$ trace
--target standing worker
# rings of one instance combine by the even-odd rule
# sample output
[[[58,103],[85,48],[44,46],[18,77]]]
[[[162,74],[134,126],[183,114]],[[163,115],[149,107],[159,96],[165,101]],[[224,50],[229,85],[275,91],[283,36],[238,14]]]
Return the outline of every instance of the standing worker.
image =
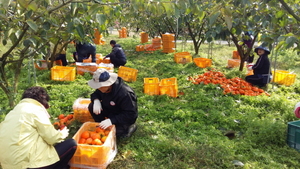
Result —
[[[72,158],[77,148],[77,142],[73,139],[69,139],[65,140],[69,133],[69,131],[66,127],[61,130],[56,130],[49,120],[50,116],[47,111],[49,107],[48,102],[50,98],[45,89],[37,86],[28,88],[22,95],[22,99],[6,116],[3,122],[0,123],[0,161],[2,169],[35,169],[39,168],[48,169],[65,169],[69,168],[68,164],[70,159]]]
[[[103,58],[103,59],[110,58],[111,63],[113,64],[115,68],[117,68],[121,66],[124,66],[127,62],[126,56],[124,51],[121,46],[121,45],[118,44],[117,45],[115,40],[111,40],[110,43],[110,44],[112,47],[112,52]]]
[[[266,87],[266,85],[270,82],[272,77],[270,71],[270,62],[268,56],[270,53],[269,49],[265,47],[261,46],[260,46],[256,48],[255,48],[254,52],[257,53],[257,54],[259,57],[254,65],[248,65],[248,70],[253,70],[253,75],[246,76],[245,80],[253,85],[256,85],[260,87]]]
[[[100,127],[104,129],[108,127],[113,124],[116,126],[116,137],[129,137],[136,131],[137,127],[135,123],[138,116],[137,98],[132,88],[131,88],[115,73],[110,73],[105,69],[101,68],[94,72],[93,79],[89,80],[88,84],[91,88],[96,89],[91,95],[91,102],[88,107],[90,113],[95,121],[96,122],[100,122]]]

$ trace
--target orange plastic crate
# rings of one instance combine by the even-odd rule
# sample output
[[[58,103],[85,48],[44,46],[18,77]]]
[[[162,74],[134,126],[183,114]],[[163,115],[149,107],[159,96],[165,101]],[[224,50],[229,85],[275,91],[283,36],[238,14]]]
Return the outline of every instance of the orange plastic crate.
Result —
[[[239,59],[240,61],[240,56],[238,52],[239,51],[233,51],[233,54],[232,59]]]
[[[103,60],[102,54],[97,53],[95,57],[96,57],[96,63],[99,64],[104,61]],[[92,57],[90,56],[89,58],[85,59],[83,59],[83,63],[91,63],[92,61]]]
[[[105,169],[113,160],[117,153],[116,136],[116,130],[114,125],[113,124],[110,128],[110,132],[106,140],[103,145],[97,145],[79,144],[77,145],[77,149],[71,160],[69,164],[72,169]],[[77,141],[78,142],[83,131],[94,131],[97,126],[99,126],[99,123],[93,122],[88,122],[84,123],[73,137],[73,139]]]
[[[136,51],[144,51],[144,45],[137,45],[136,47]]]
[[[294,73],[283,70],[274,70],[276,71],[272,71],[273,78],[272,81],[279,84],[288,86],[292,85],[295,81],[296,77],[296,74]]]
[[[78,98],[78,100],[77,98],[73,104],[74,119],[75,119],[81,122],[82,123],[90,121],[90,122],[94,122],[94,120],[91,115],[88,109],[88,106],[91,102],[92,101],[88,98]]]
[[[122,78],[123,80],[128,82],[132,82],[136,81],[138,70],[136,69],[131,68],[123,66],[120,66],[118,72],[118,76]]]
[[[75,79],[76,73],[76,69],[75,67],[59,66],[55,66],[51,68],[51,80],[62,81],[74,81]]]
[[[164,95],[164,94],[168,95],[172,97],[176,97],[178,96],[178,92],[177,79],[175,78],[165,78],[167,79],[162,79],[160,82],[159,87],[160,95]]]
[[[238,59],[228,59],[228,63],[227,67],[232,68],[241,66],[240,65],[240,60]]]
[[[194,58],[194,62],[198,67],[203,68],[210,67],[212,64],[212,60],[211,59],[203,58]]]
[[[145,94],[154,95],[159,95],[159,78],[144,78],[144,92]]]
[[[84,75],[84,73],[88,73],[92,74],[94,72],[98,69],[98,65],[95,63],[88,63],[76,62],[76,66],[77,74]]]
[[[174,56],[174,61],[177,63],[183,63],[183,64],[187,63],[192,62],[192,57],[189,52],[178,52],[180,53],[175,53]]]

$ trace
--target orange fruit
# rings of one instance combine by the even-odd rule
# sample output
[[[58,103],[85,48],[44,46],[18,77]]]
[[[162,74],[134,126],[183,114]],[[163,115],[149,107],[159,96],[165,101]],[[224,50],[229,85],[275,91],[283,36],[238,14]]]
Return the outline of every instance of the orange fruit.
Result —
[[[73,118],[73,114],[68,114],[70,115],[67,115],[68,120],[74,119]]]
[[[102,142],[104,143],[107,138],[107,136],[103,136],[101,139]]]
[[[95,131],[98,133],[101,133],[99,132],[103,131],[103,129],[99,127],[96,127]]]
[[[86,139],[86,144],[90,144],[91,145],[93,141],[93,139],[89,137],[89,138]]]
[[[85,144],[86,143],[86,139],[84,138],[80,138],[78,143],[81,144]]]
[[[105,136],[108,136],[110,132],[109,130],[105,130],[104,133]]]
[[[100,139],[100,134],[95,132],[91,132],[90,135],[90,136],[93,140],[96,139]]]
[[[90,137],[90,132],[89,131],[85,131],[81,134],[81,138],[85,138],[86,139]]]
[[[65,115],[64,114],[60,114],[58,117],[58,119],[64,119],[65,117]]]

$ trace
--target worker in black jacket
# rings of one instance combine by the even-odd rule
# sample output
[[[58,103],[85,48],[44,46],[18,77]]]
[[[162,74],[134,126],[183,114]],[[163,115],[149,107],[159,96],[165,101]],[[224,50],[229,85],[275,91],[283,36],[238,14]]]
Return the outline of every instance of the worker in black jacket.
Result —
[[[76,62],[83,62],[84,59],[88,59],[91,55],[91,59],[95,64],[96,60],[96,47],[93,45],[89,43],[85,43],[77,42],[75,44],[76,52],[73,53],[73,57]]]
[[[253,70],[253,75],[246,76],[245,80],[250,83],[257,86],[261,87],[265,87],[271,80],[272,76],[270,70],[270,62],[268,56],[270,53],[269,49],[265,47],[261,46],[255,48],[254,52],[257,53],[257,54],[259,57],[254,65],[248,65],[248,70]]]
[[[96,90],[90,95],[91,101],[88,107],[90,113],[95,121],[96,122],[100,122],[100,127],[105,129],[113,124],[116,126],[116,133],[117,137],[131,137],[132,133],[136,131],[137,127],[135,123],[138,116],[137,98],[133,90],[115,73],[110,73],[105,69],[101,68],[94,72],[93,79],[88,81],[88,85]]]
[[[125,53],[121,46],[121,45],[118,44],[117,45],[115,40],[112,40],[111,39],[110,44],[112,47],[112,52],[104,57],[104,59],[109,58],[110,58],[111,63],[113,64],[115,68],[118,68],[119,66],[123,66],[125,65],[127,61]]]

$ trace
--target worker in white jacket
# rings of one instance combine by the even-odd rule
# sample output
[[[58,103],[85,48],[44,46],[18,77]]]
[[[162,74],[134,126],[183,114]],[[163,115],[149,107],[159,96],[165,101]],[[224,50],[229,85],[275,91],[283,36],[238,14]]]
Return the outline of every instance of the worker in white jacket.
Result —
[[[2,169],[16,169],[39,168],[63,169],[68,168],[68,163],[76,151],[77,145],[75,139],[69,139],[65,140],[69,133],[66,127],[62,130],[56,130],[49,119],[50,117],[46,109],[49,108],[48,102],[50,98],[45,89],[41,87],[30,87],[22,94],[22,99],[6,116],[4,120],[0,124],[0,161]]]

